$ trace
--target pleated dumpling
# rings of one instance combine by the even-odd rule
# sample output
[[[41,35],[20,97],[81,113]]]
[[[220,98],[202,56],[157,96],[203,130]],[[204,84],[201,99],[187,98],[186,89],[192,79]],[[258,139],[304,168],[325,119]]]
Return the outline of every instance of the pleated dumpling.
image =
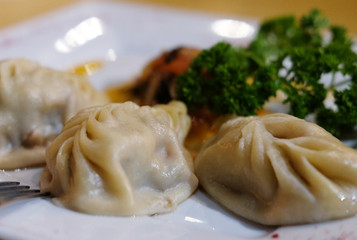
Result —
[[[108,98],[102,93],[95,90],[90,83],[87,78],[65,72],[58,71],[44,67],[35,62],[24,59],[12,59],[0,61],[0,169],[8,169],[23,168],[45,163],[45,150],[49,143],[60,133],[65,121],[74,115],[79,110],[86,107],[103,104],[109,102]]]
[[[53,193],[56,203],[71,209],[89,214],[130,216],[135,215],[150,215],[173,211],[177,205],[189,197],[197,187],[198,181],[193,172],[193,165],[191,156],[183,147],[183,140],[190,126],[190,119],[187,113],[186,106],[180,102],[171,102],[168,106],[160,105],[153,107],[145,106],[141,107],[131,102],[115,103],[97,107],[89,108],[80,112],[67,123],[61,133],[50,146],[46,153],[47,166],[41,176],[40,183],[41,191]]]
[[[348,147],[326,131],[317,125],[285,114],[271,114],[260,117],[238,117],[225,123],[220,129],[217,135],[207,141],[199,153],[195,161],[195,170],[201,184],[211,197],[238,215],[259,223],[269,225],[281,225],[310,223],[342,218],[357,214],[357,151]]]

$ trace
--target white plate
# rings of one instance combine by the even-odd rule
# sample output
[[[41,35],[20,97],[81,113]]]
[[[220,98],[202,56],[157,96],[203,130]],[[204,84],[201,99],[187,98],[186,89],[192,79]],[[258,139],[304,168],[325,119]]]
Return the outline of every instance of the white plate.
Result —
[[[79,3],[31,21],[0,31],[0,59],[22,57],[38,61],[43,65],[61,70],[65,70],[79,64],[90,61],[101,61],[105,63],[100,71],[91,76],[91,82],[99,89],[131,79],[141,71],[145,63],[165,50],[183,45],[203,48],[211,46],[222,39],[235,44],[247,44],[256,32],[256,21],[249,19],[223,20],[232,18],[225,16],[216,16],[193,12],[179,11],[171,9],[125,3],[87,2]],[[213,202],[199,190],[192,197],[179,206],[175,212],[169,214],[150,217],[137,217],[129,218],[86,215],[54,206],[49,199],[41,199],[19,200],[0,206],[0,239],[54,239],[150,239],[219,239],[223,240],[236,239],[357,239],[357,217],[317,224],[276,228],[260,226],[233,215]],[[42,168],[17,171],[0,171],[0,180],[16,180],[34,187],[38,187],[38,181]]]

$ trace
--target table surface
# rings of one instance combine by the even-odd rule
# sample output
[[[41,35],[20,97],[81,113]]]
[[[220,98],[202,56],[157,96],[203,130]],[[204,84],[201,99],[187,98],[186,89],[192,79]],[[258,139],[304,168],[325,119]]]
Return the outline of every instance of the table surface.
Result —
[[[357,0],[300,0],[296,1],[288,0],[201,0],[122,0],[120,1],[137,2],[172,7],[180,9],[186,9],[221,14],[227,14],[235,16],[248,17],[253,17],[261,20],[279,15],[288,14],[294,14],[298,16],[308,12],[311,8],[318,8],[330,19],[332,23],[339,25],[344,25],[352,36],[357,35]],[[75,2],[84,0],[0,0],[0,29],[12,26],[37,16],[57,9]]]

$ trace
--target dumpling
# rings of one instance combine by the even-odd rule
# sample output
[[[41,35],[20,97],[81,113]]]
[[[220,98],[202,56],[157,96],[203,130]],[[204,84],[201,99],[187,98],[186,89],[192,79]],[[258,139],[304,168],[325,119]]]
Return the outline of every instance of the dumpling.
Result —
[[[191,156],[183,147],[183,140],[190,126],[190,119],[186,112],[186,106],[180,102],[171,102],[168,106],[162,105],[152,107],[146,106],[140,107],[131,101],[123,103],[114,103],[98,107],[89,108],[81,111],[66,124],[62,132],[49,147],[46,153],[47,166],[41,175],[40,182],[41,191],[53,193],[55,203],[74,210],[90,214],[130,216],[135,215],[149,215],[169,212],[174,210],[176,206],[190,196],[197,187],[198,181],[193,172],[193,165]]]
[[[37,63],[23,59],[14,59],[10,60],[0,61],[0,169],[9,169],[22,168],[45,163],[45,150],[48,144],[60,133],[65,121],[71,117],[79,110],[85,107],[107,103],[109,102],[106,96],[102,93],[95,91],[86,78],[64,72],[57,71],[47,68],[41,66]]]
[[[316,124],[305,121],[286,114],[271,114],[260,117],[240,117],[227,121],[220,129],[217,135],[207,141],[199,153],[195,161],[195,172],[202,186],[211,197],[235,213],[255,222],[267,225],[282,225],[310,223],[342,218],[357,214],[357,151],[348,147]]]

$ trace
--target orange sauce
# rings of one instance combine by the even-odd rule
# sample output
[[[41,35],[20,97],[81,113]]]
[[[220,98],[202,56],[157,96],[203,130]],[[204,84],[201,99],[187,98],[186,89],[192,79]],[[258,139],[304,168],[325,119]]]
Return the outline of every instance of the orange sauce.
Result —
[[[69,68],[69,72],[84,76],[89,76],[93,74],[102,68],[104,64],[103,63],[102,61],[90,61],[92,62],[87,62],[76,66],[70,69]]]

